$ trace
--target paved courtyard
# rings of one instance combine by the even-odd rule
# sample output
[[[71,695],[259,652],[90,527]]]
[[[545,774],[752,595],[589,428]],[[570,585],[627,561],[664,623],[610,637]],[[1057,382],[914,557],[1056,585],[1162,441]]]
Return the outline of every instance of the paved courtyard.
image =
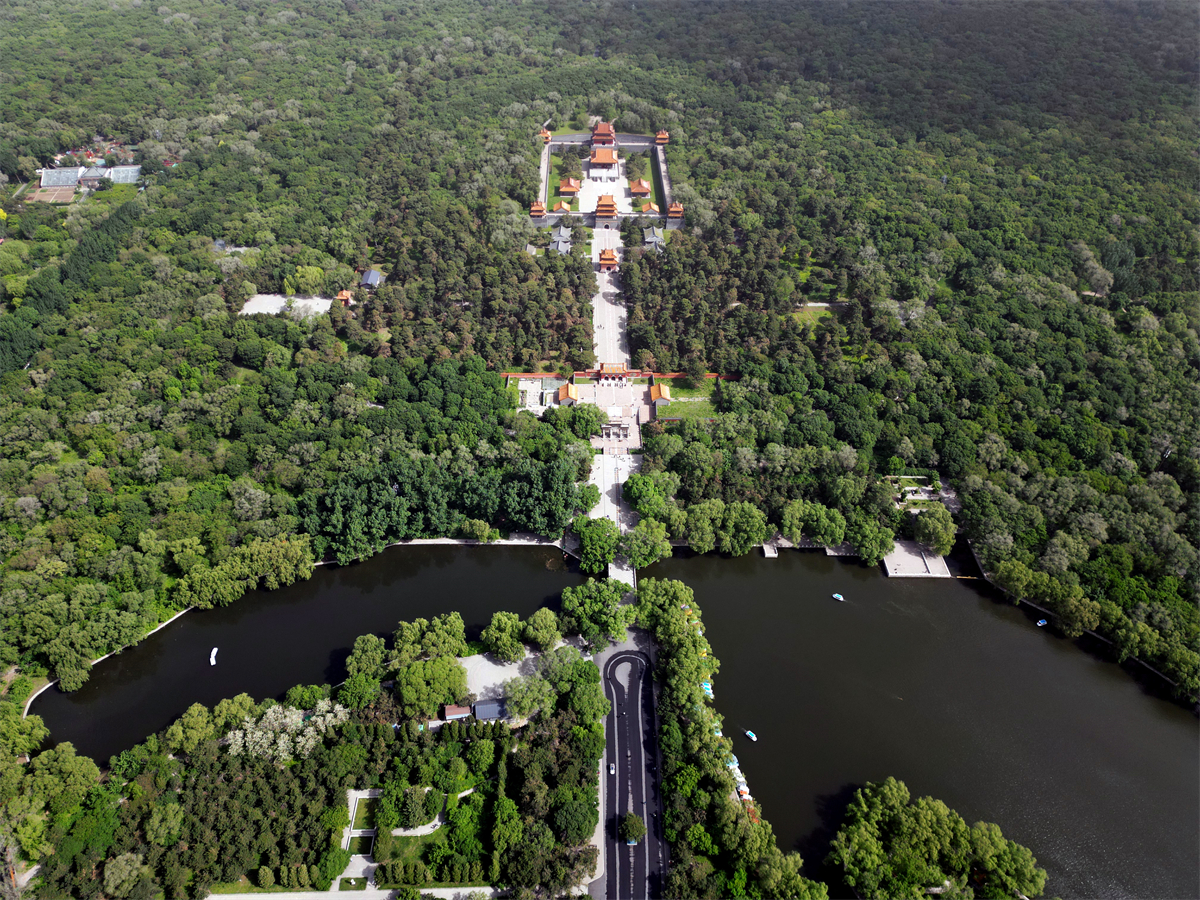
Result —
[[[583,163],[584,176],[579,193],[579,209],[581,213],[594,213],[599,196],[612,194],[619,212],[629,213],[633,212],[632,201],[624,161],[619,161],[615,174],[603,168],[598,168],[593,172],[589,163]]]

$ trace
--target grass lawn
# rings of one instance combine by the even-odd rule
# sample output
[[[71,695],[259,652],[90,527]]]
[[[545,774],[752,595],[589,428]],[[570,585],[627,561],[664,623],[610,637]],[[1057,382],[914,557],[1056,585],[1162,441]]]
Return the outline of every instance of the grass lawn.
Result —
[[[447,838],[447,829],[443,827],[429,834],[412,837],[396,837],[393,841],[393,850],[389,861],[407,863],[422,861],[426,847],[438,843],[444,843]]]
[[[369,855],[370,853],[374,838],[370,836],[356,836],[351,838],[349,848],[349,852],[353,855]]]
[[[212,884],[209,888],[209,892],[216,895],[250,893],[266,893],[289,892],[291,890],[277,884],[267,888],[260,887],[253,881],[244,876],[236,882],[220,882]]]
[[[713,393],[717,379],[710,379],[706,378],[699,387],[694,388],[685,386],[684,379],[662,379],[659,383],[669,386],[672,398],[694,398],[711,397]]]
[[[365,891],[367,887],[367,878],[344,878],[339,881],[339,891]]]
[[[808,323],[814,326],[822,319],[831,315],[830,310],[826,307],[806,307],[792,312],[793,317],[800,323]]]
[[[702,400],[693,402],[673,403],[663,409],[657,414],[656,418],[667,419],[702,419],[713,418],[718,414],[711,401]]]
[[[137,195],[138,189],[137,184],[116,184],[106,191],[99,191],[91,193],[87,202],[115,207],[134,199]]]
[[[567,177],[563,157],[551,153],[547,189],[547,196],[546,201],[548,208],[552,208],[559,200],[564,200],[570,203],[570,209],[576,213],[579,209],[579,202],[577,196],[564,196],[560,193],[561,181]]]
[[[374,814],[378,802],[377,798],[361,798],[356,802],[353,825],[353,829],[365,829],[374,827]]]

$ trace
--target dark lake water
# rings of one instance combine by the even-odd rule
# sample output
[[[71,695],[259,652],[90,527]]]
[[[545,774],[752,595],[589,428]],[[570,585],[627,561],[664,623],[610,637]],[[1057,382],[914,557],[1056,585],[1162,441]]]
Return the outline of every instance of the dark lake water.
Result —
[[[190,612],[138,645],[95,666],[85,687],[70,695],[53,688],[36,699],[30,711],[43,717],[55,742],[72,741],[78,750],[102,762],[167,726],[195,701],[210,707],[220,700],[244,692],[256,698],[279,697],[295,684],[338,683],[346,677],[345,663],[356,636],[393,632],[398,621],[459,611],[467,626],[467,638],[476,638],[496,610],[514,611],[524,617],[542,605],[557,605],[562,589],[582,582],[576,566],[564,567],[561,550],[533,547],[428,545],[392,548],[358,566],[317,568],[310,580],[271,592],[253,591],[226,608]],[[216,667],[208,664],[212,647],[219,647]]]
[[[1031,847],[1050,875],[1048,897],[1200,898],[1200,737],[1195,716],[1144,687],[1122,669],[1033,624],[1025,613],[965,581],[886,579],[879,570],[817,554],[784,551],[778,559],[675,558],[642,574],[682,579],[695,589],[721,670],[715,681],[717,709],[726,717],[726,734],[752,727],[760,742],[734,741],[744,772],[783,848],[802,851],[812,876],[831,879],[820,863],[854,788],[890,775],[904,780],[915,795],[933,795],[972,821],[996,821],[1006,835]],[[253,593],[225,609],[188,614],[142,644],[97,666],[88,685],[72,696],[51,689],[33,704],[58,742],[67,740],[101,761],[168,725],[194,701],[209,705],[243,691],[259,698],[280,695],[295,683],[339,682],[354,637],[392,631],[399,620],[459,610],[473,637],[499,608],[526,615],[581,580],[576,568],[564,569],[558,551],[535,548],[397,547],[360,566],[319,569],[310,581],[271,593]],[[211,647],[220,647],[217,667],[207,665]]]
[[[742,770],[783,848],[802,852],[810,874],[830,880],[833,896],[840,894],[821,862],[855,787],[892,775],[906,782],[914,796],[932,795],[955,809],[969,822],[997,822],[1006,836],[1031,847],[1048,874],[1047,897],[1200,898],[1200,736],[1195,715],[1143,688],[1130,674],[1045,629],[1037,629],[1023,611],[964,581],[887,579],[879,570],[813,553],[783,551],[778,559],[675,558],[641,574],[683,580],[694,589],[720,669],[714,683],[717,710],[726,718],[726,735],[750,727],[760,740],[734,739]],[[842,604],[830,598],[835,591],[848,598]]]

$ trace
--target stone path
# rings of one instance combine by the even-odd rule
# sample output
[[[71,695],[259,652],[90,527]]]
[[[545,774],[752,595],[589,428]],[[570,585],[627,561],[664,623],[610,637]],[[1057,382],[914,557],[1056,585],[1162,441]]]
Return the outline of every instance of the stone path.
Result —
[[[638,519],[636,512],[622,498],[623,485],[629,475],[639,471],[641,466],[641,457],[630,454],[594,456],[590,481],[599,488],[601,495],[601,502],[588,513],[591,518],[610,518],[623,533],[631,530],[636,526]]]
[[[548,143],[543,148],[540,160],[539,191],[538,198],[549,206],[548,187],[551,148]]]
[[[655,152],[662,181],[663,197],[663,203],[669,205],[673,199],[673,194],[665,154],[665,148],[660,146],[655,146]],[[665,214],[667,210],[665,208],[661,211]]]
[[[383,792],[378,789],[367,789],[363,790],[349,790],[347,795],[350,817],[350,823],[343,831],[341,849],[349,849],[352,838],[357,837],[372,837],[377,833],[374,827],[357,829],[353,827],[357,807],[360,801],[379,797]],[[343,873],[345,877],[352,877],[352,874]]]
[[[626,326],[627,313],[623,303],[619,273],[597,272],[597,293],[592,297],[594,349],[598,362],[630,365]],[[593,242],[593,262],[598,264],[600,249],[616,249],[618,260],[623,260],[623,250],[621,246],[620,233],[614,224],[609,231],[596,230]]]

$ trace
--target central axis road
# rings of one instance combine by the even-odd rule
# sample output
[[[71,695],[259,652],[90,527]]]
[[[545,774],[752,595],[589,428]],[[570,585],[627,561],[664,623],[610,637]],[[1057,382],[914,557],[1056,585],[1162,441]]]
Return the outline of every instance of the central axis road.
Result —
[[[655,713],[648,658],[642,653],[625,651],[606,661],[603,674],[605,692],[612,706],[606,726],[605,764],[615,767],[615,773],[604,770],[606,798],[606,876],[605,897],[611,900],[640,900],[663,895],[666,868],[666,849],[662,839],[661,798],[658,787]],[[631,812],[642,817],[646,825],[647,835],[638,845],[629,846],[617,836],[619,822],[624,815]]]

